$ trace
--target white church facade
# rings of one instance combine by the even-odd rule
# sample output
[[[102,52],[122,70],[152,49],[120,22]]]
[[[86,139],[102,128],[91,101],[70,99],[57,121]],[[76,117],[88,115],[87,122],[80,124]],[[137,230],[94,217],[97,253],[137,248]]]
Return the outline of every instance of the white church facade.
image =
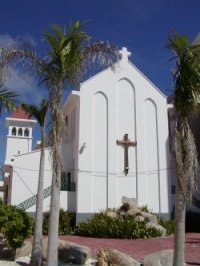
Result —
[[[67,182],[72,185],[74,189],[66,189],[69,191],[61,191],[61,207],[77,213],[77,221],[85,219],[95,213],[108,208],[116,208],[120,206],[122,197],[135,198],[139,206],[147,205],[153,212],[169,216],[172,210],[171,179],[171,172],[169,162],[168,117],[167,97],[138,70],[128,59],[130,54],[124,47],[120,52],[121,58],[114,68],[107,68],[81,84],[80,91],[72,91],[68,97],[63,107],[63,113],[65,121],[66,135],[63,145],[63,170],[66,174]],[[17,205],[31,197],[30,189],[33,195],[37,193],[37,172],[29,169],[38,170],[40,150],[29,150],[32,140],[32,131],[35,121],[28,119],[27,124],[15,125],[17,131],[21,127],[29,130],[29,136],[23,136],[26,140],[26,150],[18,153],[21,136],[12,138],[13,119],[7,120],[7,125],[10,130],[7,137],[7,152],[5,165],[9,165],[10,169],[6,174],[12,179],[5,181],[11,186],[9,194],[11,204]],[[46,148],[45,177],[45,188],[51,187],[51,170],[50,149]],[[49,209],[49,195],[45,199],[45,210]],[[29,188],[20,186],[22,179]],[[34,212],[35,204],[27,210]],[[15,170],[21,177],[16,177]]]

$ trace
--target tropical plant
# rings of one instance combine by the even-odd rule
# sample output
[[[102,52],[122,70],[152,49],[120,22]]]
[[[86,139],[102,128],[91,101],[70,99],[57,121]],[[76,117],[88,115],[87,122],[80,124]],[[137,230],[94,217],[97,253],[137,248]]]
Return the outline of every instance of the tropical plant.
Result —
[[[0,232],[4,234],[6,241],[6,242],[10,247],[15,249],[21,247],[25,239],[31,235],[33,222],[32,218],[28,216],[28,214],[24,211],[20,209],[16,209],[18,208],[14,206],[2,205],[0,205]]]
[[[96,214],[90,219],[85,222],[82,222],[77,225],[74,232],[78,235],[84,236],[104,238],[109,238],[128,239],[149,238],[158,237],[162,236],[162,232],[155,228],[150,228],[146,227],[145,221],[136,221],[133,217],[128,215],[126,216],[119,216],[115,218],[110,217],[104,212]]]
[[[46,99],[42,99],[39,106],[33,105],[22,104],[23,109],[30,113],[30,116],[34,116],[37,120],[40,126],[41,132],[41,142],[40,147],[41,149],[40,158],[39,175],[38,180],[37,197],[36,208],[35,221],[34,228],[33,245],[31,258],[30,265],[35,266],[40,266],[42,261],[42,232],[43,210],[43,200],[44,178],[44,174],[45,158],[44,141],[45,131],[44,133],[45,127],[45,119],[48,108],[48,102]]]
[[[30,45],[25,43],[22,47],[11,47],[1,49],[2,64],[0,64],[1,68],[10,64],[16,59],[21,58],[22,63],[27,59],[31,62],[31,66],[36,66],[41,76],[42,82],[46,83],[49,90],[49,108],[52,122],[51,127],[51,135],[49,139],[51,139],[53,172],[52,177],[52,189],[50,215],[49,234],[47,262],[49,266],[53,266],[57,265],[58,261],[57,247],[58,233],[60,197],[61,165],[61,152],[62,134],[63,122],[61,108],[62,91],[65,85],[78,86],[83,73],[87,71],[91,62],[103,65],[111,65],[114,60],[116,60],[116,47],[110,46],[108,42],[99,41],[93,42],[91,40],[87,33],[82,30],[83,22],[77,21],[74,23],[70,23],[67,33],[64,27],[63,28],[57,25],[52,25],[49,31],[45,32],[44,37],[49,47],[48,48],[47,54],[44,60],[38,57]]]
[[[72,232],[74,226],[75,214],[73,213],[71,213],[62,209],[60,209],[59,216],[59,229],[58,231],[59,235],[70,235]],[[49,219],[49,212],[44,214],[43,225],[43,233],[44,235],[48,235]]]
[[[1,86],[0,91],[0,115],[3,109],[9,110],[8,111],[13,109],[15,105],[18,95],[14,92],[7,89],[8,88],[2,88]]]
[[[46,65],[42,70],[43,79],[48,85],[50,96],[50,107],[52,126],[51,135],[52,157],[53,163],[52,186],[49,232],[48,245],[48,251],[47,260],[48,266],[55,266],[58,262],[57,246],[58,232],[59,217],[60,193],[61,171],[61,157],[62,129],[63,122],[61,106],[62,92],[65,84],[78,85],[83,71],[88,69],[88,64],[91,60],[105,64],[105,62],[109,63],[116,55],[114,47],[112,47],[107,43],[100,41],[92,43],[89,43],[89,36],[82,30],[83,22],[77,21],[73,24],[70,23],[67,33],[65,29],[57,25],[52,25],[50,31],[45,32],[44,36],[49,46]]]
[[[166,47],[172,50],[175,55],[176,67],[172,74],[174,83],[174,105],[177,115],[177,120],[175,130],[172,141],[172,150],[174,166],[174,170],[176,178],[176,192],[175,215],[175,228],[174,257],[173,266],[184,266],[184,253],[185,231],[185,217],[186,203],[192,199],[193,192],[196,186],[198,161],[197,160],[197,154],[195,142],[191,129],[190,130],[189,118],[192,112],[195,112],[195,110],[199,104],[200,96],[200,47],[196,45],[192,45],[186,36],[182,36],[176,33],[169,37]]]

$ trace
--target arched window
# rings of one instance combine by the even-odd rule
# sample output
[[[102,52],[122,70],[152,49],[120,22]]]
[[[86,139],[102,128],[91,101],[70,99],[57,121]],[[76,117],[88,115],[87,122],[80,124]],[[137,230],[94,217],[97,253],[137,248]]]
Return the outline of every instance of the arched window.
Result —
[[[12,136],[16,136],[16,127],[13,127],[12,130],[11,134]]]
[[[22,136],[23,134],[22,128],[19,128],[18,131],[18,136]]]
[[[29,131],[27,127],[24,132],[24,136],[28,137],[29,135]]]

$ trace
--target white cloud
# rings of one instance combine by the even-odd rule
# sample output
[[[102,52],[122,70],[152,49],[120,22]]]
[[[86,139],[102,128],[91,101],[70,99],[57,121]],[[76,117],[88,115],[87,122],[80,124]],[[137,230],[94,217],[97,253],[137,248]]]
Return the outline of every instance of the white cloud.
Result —
[[[6,79],[5,86],[9,89],[16,92],[19,96],[19,101],[33,104],[37,104],[40,101],[41,97],[45,97],[46,93],[47,94],[45,89],[40,86],[40,88],[38,85],[39,81],[37,77],[33,71],[35,70],[28,69],[28,64],[26,64],[23,68],[23,66],[20,61],[19,63],[15,64],[11,65],[13,66],[8,67],[8,73]],[[11,47],[11,46],[20,44],[19,40],[13,38],[9,35],[7,34],[5,35],[0,35],[0,47]],[[34,42],[33,40],[30,36],[26,38],[28,42],[33,44]]]
[[[45,97],[47,93],[44,87],[40,86],[38,86],[38,80],[33,72],[33,70],[27,71],[19,70],[12,67],[12,69],[10,66],[9,71],[9,77],[5,85],[11,90],[16,92],[19,96],[20,101],[23,102],[34,104],[36,104],[40,102],[41,97]]]
[[[4,35],[0,35],[0,47],[6,47],[4,46],[8,47],[11,46],[15,43],[14,39],[9,35],[8,34]]]

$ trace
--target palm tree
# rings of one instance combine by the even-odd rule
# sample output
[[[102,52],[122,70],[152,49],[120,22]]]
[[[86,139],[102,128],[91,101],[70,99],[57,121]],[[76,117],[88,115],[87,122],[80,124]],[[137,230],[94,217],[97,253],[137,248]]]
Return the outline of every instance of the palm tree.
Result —
[[[11,110],[14,108],[16,101],[16,99],[18,96],[15,92],[11,91],[7,90],[9,89],[3,88],[1,86],[0,91],[0,115],[2,111],[2,109]]]
[[[175,32],[168,40],[166,47],[171,49],[175,55],[174,59],[176,60],[176,68],[173,74],[175,94],[174,95],[174,106],[178,116],[175,131],[172,142],[173,159],[174,165],[174,170],[176,178],[176,192],[175,215],[175,226],[174,255],[173,266],[183,266],[185,261],[184,256],[185,228],[185,217],[186,203],[192,199],[192,194],[196,186],[198,161],[197,160],[197,154],[195,141],[190,127],[189,120],[190,115],[195,112],[200,100],[200,46],[194,45],[191,44],[186,36],[182,36]]]
[[[48,101],[44,99],[42,99],[39,106],[33,105],[22,104],[22,107],[29,113],[36,118],[40,126],[41,132],[41,151],[40,158],[39,175],[38,182],[37,197],[36,210],[35,219],[34,230],[33,243],[32,254],[30,264],[32,266],[40,266],[42,262],[42,233],[43,211],[43,200],[44,178],[44,168],[45,162],[44,139],[44,135],[45,119],[48,108]]]
[[[100,41],[92,43],[89,43],[89,36],[82,29],[82,22],[77,21],[73,24],[70,24],[67,33],[63,27],[56,25],[52,25],[50,31],[45,32],[44,36],[49,46],[49,51],[48,49],[46,67],[42,69],[42,74],[48,85],[50,96],[50,107],[52,126],[52,135],[51,139],[52,143],[52,156],[53,164],[52,187],[49,230],[48,241],[48,251],[47,262],[48,266],[54,266],[58,264],[57,244],[58,240],[59,209],[60,203],[61,162],[62,127],[63,123],[61,105],[62,91],[66,82],[72,85],[79,84],[80,78],[83,71],[88,69],[88,63],[92,61],[88,59],[96,60],[101,63],[110,62],[116,55],[115,49],[107,43]]]

